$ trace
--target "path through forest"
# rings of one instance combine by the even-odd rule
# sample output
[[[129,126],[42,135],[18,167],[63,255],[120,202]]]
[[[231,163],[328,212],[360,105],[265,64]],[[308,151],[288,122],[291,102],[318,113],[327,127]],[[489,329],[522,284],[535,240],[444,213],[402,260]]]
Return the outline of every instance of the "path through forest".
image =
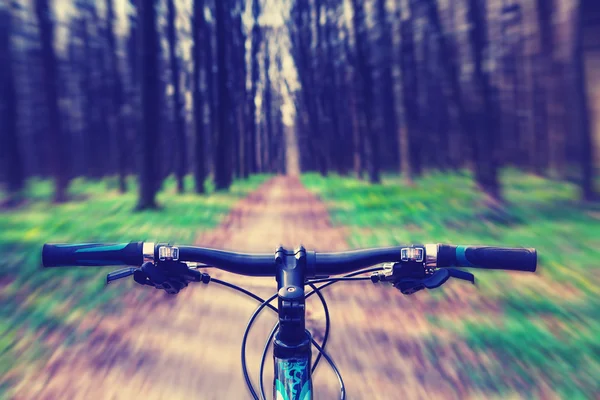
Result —
[[[43,370],[30,377],[18,389],[17,399],[225,399],[250,399],[242,377],[239,352],[243,331],[256,303],[233,291],[215,284],[192,284],[174,298],[158,292],[143,304],[133,296],[123,314],[110,317],[88,316],[81,326],[96,326],[86,343],[66,348],[59,346]],[[328,299],[333,323],[329,352],[337,363],[346,384],[349,399],[392,399],[402,393],[404,398],[457,397],[466,395],[450,388],[460,377],[441,376],[442,369],[431,365],[423,356],[418,344],[420,335],[429,329],[424,317],[404,300],[393,300],[399,307],[391,307],[390,300],[403,297],[392,288],[375,288],[369,282],[339,283],[324,293]],[[346,248],[343,229],[332,226],[324,204],[304,188],[297,177],[275,177],[238,204],[218,228],[199,237],[197,245],[252,252],[273,251],[279,243],[291,248],[301,243],[309,249],[321,251],[339,251]],[[258,361],[267,335],[277,318],[272,312],[265,312],[250,337],[248,355],[253,377],[257,377]],[[211,275],[240,284],[264,297],[274,293],[275,280],[266,278],[248,278],[210,270]],[[331,370],[323,363],[315,374],[315,399],[339,399],[337,382]],[[315,296],[309,303],[308,328],[323,331],[323,315]],[[265,379],[269,399],[272,376],[270,372]],[[272,370],[270,357],[267,371]]]

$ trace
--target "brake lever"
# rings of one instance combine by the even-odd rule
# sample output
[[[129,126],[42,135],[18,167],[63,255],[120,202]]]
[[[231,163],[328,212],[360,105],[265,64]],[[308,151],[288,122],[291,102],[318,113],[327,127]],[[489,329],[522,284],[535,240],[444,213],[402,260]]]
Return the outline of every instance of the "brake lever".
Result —
[[[450,276],[455,278],[468,281],[472,283],[473,284],[475,284],[475,279],[474,275],[468,272],[456,269],[450,268],[447,269],[448,273],[449,272]]]
[[[111,272],[111,273],[107,274],[106,281],[107,285],[116,280],[128,277],[132,275],[134,275],[135,271],[139,269],[138,268],[130,267],[126,268]]]

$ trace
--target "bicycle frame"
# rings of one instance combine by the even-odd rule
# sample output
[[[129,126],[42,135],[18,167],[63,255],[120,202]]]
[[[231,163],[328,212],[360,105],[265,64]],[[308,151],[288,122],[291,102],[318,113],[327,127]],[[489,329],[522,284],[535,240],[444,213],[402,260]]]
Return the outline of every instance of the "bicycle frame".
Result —
[[[310,352],[305,358],[300,357],[289,359],[285,359],[274,357],[275,365],[275,370],[273,396],[274,400],[312,400],[312,390],[311,367]]]
[[[311,335],[305,328],[305,297],[304,288],[307,272],[307,253],[303,247],[299,247],[296,251],[290,252],[279,246],[275,254],[276,274],[278,286],[279,331],[274,340],[274,371],[273,394],[275,400],[312,400],[311,359]]]

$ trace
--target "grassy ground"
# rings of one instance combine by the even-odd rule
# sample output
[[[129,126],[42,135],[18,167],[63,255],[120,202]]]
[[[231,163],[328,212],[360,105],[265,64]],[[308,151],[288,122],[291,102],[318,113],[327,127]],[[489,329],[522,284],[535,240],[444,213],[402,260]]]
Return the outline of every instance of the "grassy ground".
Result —
[[[440,291],[415,294],[424,302],[434,334],[423,337],[421,344],[429,357],[442,359],[450,353],[471,355],[454,357],[461,365],[455,366],[473,390],[502,398],[509,394],[548,393],[570,398],[595,398],[600,392],[600,281],[600,208],[577,203],[577,189],[571,184],[553,182],[515,171],[505,171],[502,180],[509,205],[507,216],[500,218],[479,207],[480,199],[469,173],[433,174],[418,180],[414,187],[406,187],[399,176],[386,176],[381,185],[370,185],[357,179],[334,176],[305,175],[302,180],[308,188],[317,193],[327,202],[334,222],[349,229],[351,246],[356,248],[411,243],[448,243],[535,247],[539,254],[538,272],[534,274],[484,271],[476,273],[477,289],[465,297],[468,305],[458,318],[452,308],[458,298],[465,302],[462,281],[450,281]],[[439,337],[453,337],[453,341],[441,343]]]
[[[28,183],[26,196],[28,203],[18,210],[0,210],[0,331],[0,398],[12,380],[47,353],[46,339],[60,331],[62,340],[67,342],[77,340],[75,325],[82,315],[94,308],[94,312],[112,312],[119,308],[116,298],[135,283],[131,282],[105,289],[105,274],[116,268],[63,268],[40,270],[41,245],[46,242],[93,242],[166,241],[192,244],[199,232],[215,227],[235,202],[249,193],[268,177],[252,176],[248,181],[236,181],[228,193],[214,193],[211,184],[207,183],[209,194],[201,196],[190,193],[176,196],[174,180],[167,180],[157,200],[165,208],[160,211],[132,212],[136,203],[135,180],[130,182],[131,191],[123,195],[117,193],[114,179],[94,182],[81,179],[74,180],[69,191],[75,201],[60,205],[51,205],[52,186],[50,181],[33,180]],[[148,291],[136,291],[136,296],[142,296]],[[186,186],[193,187],[193,181],[189,179]]]

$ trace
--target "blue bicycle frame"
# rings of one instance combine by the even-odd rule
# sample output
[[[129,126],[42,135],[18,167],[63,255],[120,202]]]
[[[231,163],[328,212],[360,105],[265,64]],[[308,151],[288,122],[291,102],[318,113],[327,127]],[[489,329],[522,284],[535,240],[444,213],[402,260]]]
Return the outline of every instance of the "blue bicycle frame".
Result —
[[[284,358],[274,357],[274,361],[275,369],[273,398],[276,400],[312,400],[311,361],[310,353],[304,357],[300,356],[292,358]]]

